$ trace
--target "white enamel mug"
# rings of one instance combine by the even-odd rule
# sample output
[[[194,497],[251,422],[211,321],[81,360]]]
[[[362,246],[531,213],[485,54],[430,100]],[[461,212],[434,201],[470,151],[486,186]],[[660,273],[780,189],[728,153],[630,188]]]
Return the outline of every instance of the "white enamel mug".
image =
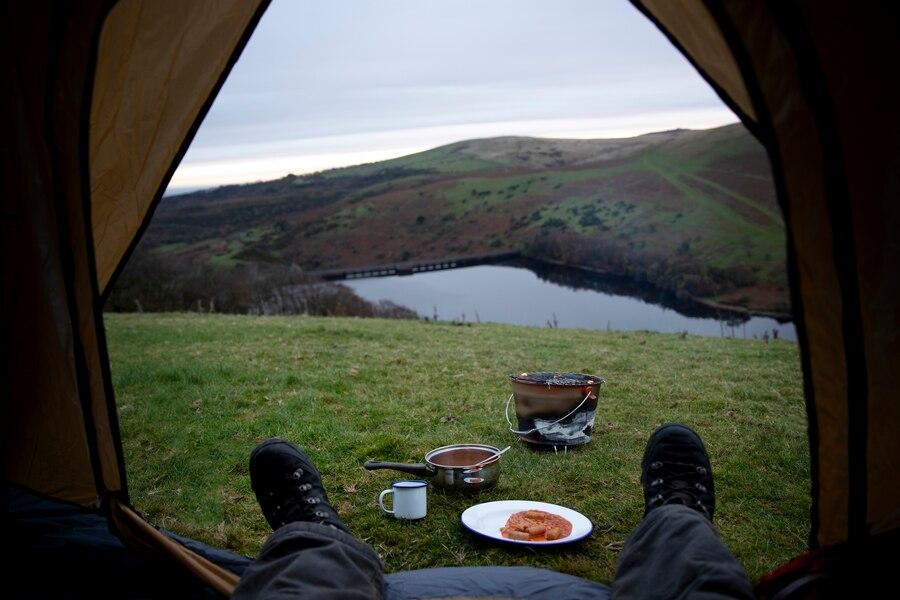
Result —
[[[395,518],[412,520],[425,518],[427,511],[427,482],[421,480],[395,481],[390,489],[382,491],[378,499],[379,506],[386,514],[392,514]],[[385,496],[393,494],[393,510],[387,509],[384,504]]]

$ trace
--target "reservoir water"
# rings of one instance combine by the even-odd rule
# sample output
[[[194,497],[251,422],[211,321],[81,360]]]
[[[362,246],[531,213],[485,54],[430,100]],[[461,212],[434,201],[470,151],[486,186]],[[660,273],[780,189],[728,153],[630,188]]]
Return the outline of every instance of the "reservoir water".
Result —
[[[420,316],[439,319],[505,323],[543,327],[578,328],[605,330],[646,330],[672,333],[686,331],[690,334],[746,338],[778,335],[782,339],[796,340],[796,331],[791,323],[781,323],[773,319],[718,312],[692,303],[681,302],[665,294],[618,279],[598,276],[575,269],[529,264],[528,268],[518,265],[484,265],[409,275],[346,280],[342,282],[370,301],[388,300],[415,310]]]

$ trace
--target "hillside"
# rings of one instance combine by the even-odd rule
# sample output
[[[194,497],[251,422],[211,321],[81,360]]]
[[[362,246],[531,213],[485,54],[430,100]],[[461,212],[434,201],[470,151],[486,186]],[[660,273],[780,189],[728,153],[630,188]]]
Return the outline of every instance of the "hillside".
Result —
[[[398,159],[248,185],[230,186],[168,198],[161,203],[139,251],[144,260],[162,260],[179,265],[185,275],[211,269],[237,273],[251,266],[273,272],[321,269],[519,250],[535,258],[587,267],[636,279],[685,297],[700,298],[759,311],[788,312],[784,232],[765,151],[739,124],[704,131],[674,130],[625,139],[576,140],[506,137],[463,141]]]

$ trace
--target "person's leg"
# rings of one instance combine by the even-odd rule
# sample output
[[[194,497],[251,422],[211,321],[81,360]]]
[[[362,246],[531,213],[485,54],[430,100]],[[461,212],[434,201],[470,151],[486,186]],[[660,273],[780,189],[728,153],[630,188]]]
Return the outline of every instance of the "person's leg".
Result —
[[[255,598],[329,598],[366,599],[382,597],[384,582],[380,559],[372,548],[352,536],[329,502],[317,470],[307,456],[284,440],[269,440],[259,445],[251,455],[250,464],[251,483],[265,518],[275,531],[264,545],[259,555],[244,573],[233,596],[237,600]]]
[[[613,585],[613,598],[694,599],[730,598],[753,599],[752,586],[742,566],[729,551],[712,526],[715,503],[714,485],[708,456],[698,435],[686,426],[669,424],[661,427],[652,435],[645,451],[641,478],[645,494],[645,518],[628,539],[621,553]]]
[[[693,509],[678,504],[659,507],[649,513],[628,539],[620,555],[613,586],[613,598],[646,598],[650,599],[681,598],[731,598],[750,599],[754,597],[751,584],[743,568],[730,552],[705,516]]]
[[[381,597],[384,584],[380,560],[372,548],[345,532],[317,523],[290,523],[275,531],[265,544],[259,555],[244,573],[233,596],[235,600],[255,598],[278,599],[376,599]]]

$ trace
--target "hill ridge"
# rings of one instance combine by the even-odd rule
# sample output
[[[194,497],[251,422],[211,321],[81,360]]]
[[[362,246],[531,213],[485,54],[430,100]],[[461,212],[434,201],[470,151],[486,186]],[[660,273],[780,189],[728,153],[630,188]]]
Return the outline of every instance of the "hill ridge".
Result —
[[[209,267],[233,273],[265,265],[267,270],[322,270],[331,268],[516,251],[527,256],[619,274],[679,295],[764,312],[788,313],[784,229],[765,150],[739,123],[706,130],[675,129],[628,138],[575,139],[504,136],[464,140],[394,159],[244,185],[222,187],[173,197],[161,203],[138,252],[147,260],[176,260],[186,279]]]

